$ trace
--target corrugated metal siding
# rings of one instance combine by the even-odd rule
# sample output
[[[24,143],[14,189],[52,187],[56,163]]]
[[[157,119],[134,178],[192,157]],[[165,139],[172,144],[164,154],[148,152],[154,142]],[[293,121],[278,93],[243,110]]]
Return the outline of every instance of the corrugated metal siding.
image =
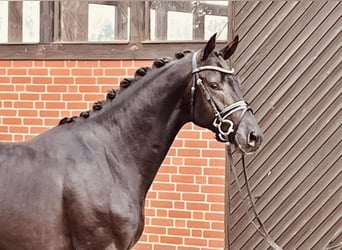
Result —
[[[234,33],[240,35],[241,40],[234,61],[242,81],[242,87],[246,94],[246,100],[252,104],[265,135],[262,151],[248,158],[248,172],[254,195],[258,197],[256,206],[271,236],[285,249],[323,249],[335,235],[335,243],[341,241],[342,236],[337,234],[342,227],[342,161],[341,157],[342,147],[342,119],[341,108],[342,104],[341,27],[342,2],[338,1],[239,1],[233,3],[235,22]],[[232,180],[230,204],[231,209],[230,224],[230,249],[267,249],[268,246],[249,221],[234,182]],[[237,169],[241,174],[241,165]]]

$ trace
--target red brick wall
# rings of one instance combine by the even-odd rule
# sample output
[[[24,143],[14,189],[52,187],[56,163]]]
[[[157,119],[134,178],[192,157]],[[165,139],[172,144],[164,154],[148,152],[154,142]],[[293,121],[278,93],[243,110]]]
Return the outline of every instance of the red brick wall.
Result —
[[[146,214],[146,224],[144,232],[139,242],[133,249],[187,250],[194,249],[222,249],[224,241],[223,225],[224,215],[224,151],[223,146],[215,141],[211,132],[199,128],[191,124],[187,124],[179,133],[162,166],[148,194],[145,210]],[[66,116],[78,115],[82,111],[90,109],[94,101],[104,99],[106,91],[111,88],[118,88],[119,81],[125,77],[133,75],[137,67],[151,65],[151,61],[132,61],[128,60],[104,61],[4,61],[0,61],[0,141],[20,141],[27,140],[57,124],[60,119]]]

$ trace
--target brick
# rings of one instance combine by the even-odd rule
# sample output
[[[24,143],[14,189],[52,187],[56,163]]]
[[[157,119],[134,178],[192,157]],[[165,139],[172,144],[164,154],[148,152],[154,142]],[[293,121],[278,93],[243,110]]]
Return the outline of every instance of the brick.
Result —
[[[224,233],[221,231],[209,230],[205,230],[204,233],[204,237],[209,238],[217,238],[224,239]]]
[[[223,222],[224,220],[224,213],[220,213],[216,212],[218,213],[212,212],[206,212],[205,215],[205,220],[215,221],[219,221]]]
[[[187,237],[185,236],[190,236],[190,232],[192,232],[188,229],[182,228],[169,228],[168,231],[168,235],[176,235],[183,236]]]
[[[177,246],[177,250],[198,250],[198,248],[196,247],[183,246],[179,246],[178,248]]]
[[[193,214],[192,219],[201,220],[205,219],[204,218],[204,212],[203,212],[200,210],[196,211],[193,211]]]
[[[32,67],[33,65],[33,61],[29,60],[13,60],[13,64],[12,67]]]
[[[45,105],[47,109],[65,109],[65,105],[66,106],[64,102],[46,102]]]
[[[144,67],[151,66],[153,61],[151,60],[137,60],[133,61],[134,68],[135,67]]]
[[[46,85],[26,85],[26,91],[31,92],[46,92]]]
[[[28,84],[23,85],[19,84],[16,84],[15,87],[15,91],[17,92],[21,92],[25,91],[25,89],[27,85]]]
[[[164,208],[163,210],[159,209],[158,208],[156,216],[159,217],[166,217],[167,213],[167,212]]]
[[[50,119],[52,118],[47,119],[46,117],[44,120],[44,125],[47,126],[55,126],[59,123],[60,119],[56,118]]]
[[[197,192],[199,191],[199,187],[197,185],[187,184],[177,184],[176,187],[176,191],[185,192]]]
[[[32,83],[35,84],[47,84],[52,83],[52,78],[50,77],[33,76],[32,79]]]
[[[105,95],[103,94],[95,94],[91,93],[91,94],[86,93],[85,95],[84,93],[84,100],[87,101],[103,100],[105,97]]]
[[[202,186],[201,188],[201,192],[208,193],[223,193],[224,191],[224,187],[222,186],[214,186],[210,185],[212,186]]]
[[[58,117],[59,115],[59,111],[49,110],[40,110],[39,113],[39,117]]]
[[[207,197],[207,201],[210,202],[219,202],[223,203],[224,201],[224,195],[222,194],[208,194]]]
[[[194,176],[192,175],[174,175],[172,176],[171,177],[171,181],[177,183],[194,183]]]
[[[158,191],[158,199],[165,200],[179,200],[181,197],[180,193],[172,192],[168,192]]]
[[[191,231],[191,236],[196,237],[203,237],[203,230],[199,230],[193,229]]]
[[[71,109],[86,110],[88,108],[88,104],[84,102],[68,102],[66,107],[67,109]]]
[[[182,228],[186,227],[186,221],[183,219],[176,219],[174,225],[175,223],[175,227],[182,227]]]
[[[225,170],[222,166],[222,168],[214,167],[207,167],[209,168],[204,168],[204,175],[205,175],[209,176],[207,175],[223,176],[225,175]]]
[[[20,142],[24,140],[24,138],[23,140],[24,136],[20,134],[14,134],[14,139],[13,140],[17,142],[19,141]]]
[[[34,67],[43,67],[44,65],[44,61],[42,60],[38,60],[40,61],[34,61]]]
[[[62,100],[65,101],[79,101],[83,100],[83,98],[82,94],[76,93],[65,93],[63,94],[62,95]]]
[[[12,63],[12,61],[0,60],[0,66],[3,67],[11,67]]]
[[[19,110],[18,113],[19,116],[22,117],[37,117],[38,113],[37,110],[29,109],[22,109],[24,110]]]
[[[100,84],[108,84],[112,86],[112,88],[119,83],[119,80],[117,78],[109,77],[98,77],[97,79],[97,83]]]
[[[220,239],[222,240],[209,240],[209,245],[208,243],[209,247],[210,247],[223,249],[224,247],[224,239]]]
[[[205,157],[210,157],[221,158],[225,157],[225,153],[224,149],[220,150],[203,150],[202,152],[202,156]]]
[[[200,193],[185,193],[183,194],[182,195],[182,200],[189,201],[203,201],[204,203],[205,199],[205,195]]]
[[[170,201],[163,201],[155,200],[151,200],[151,205],[152,207],[167,208],[172,208],[173,206],[172,207],[172,202]]]
[[[61,100],[61,95],[57,93],[45,93],[41,94],[41,100],[45,101],[46,100],[57,100],[55,101]]]
[[[83,85],[85,86],[80,85],[79,87],[79,91],[82,92],[89,92],[98,93],[100,89],[100,87],[99,86],[95,86]]]
[[[217,184],[224,185],[225,181],[224,176],[215,177],[211,176],[209,176],[208,179],[208,184],[212,184],[217,185]]]
[[[0,100],[17,100],[18,98],[18,94],[16,93],[6,93],[0,92]]]
[[[65,61],[63,60],[47,60],[49,61],[45,61],[45,67],[64,67],[65,65]]]
[[[10,92],[14,91],[14,85],[8,84],[0,84],[0,91],[10,91]]]
[[[3,101],[3,107],[6,108],[12,108],[13,106],[13,101]]]
[[[166,174],[164,174],[160,172],[160,173],[157,174],[154,180],[154,181],[165,182],[170,182],[170,175]]]
[[[12,125],[16,124],[17,125],[22,123],[22,119],[20,118],[15,118],[3,117],[2,122],[4,124]]]
[[[93,69],[93,75],[96,76],[103,76],[104,73],[102,72],[104,72],[103,69]]]
[[[202,203],[197,202],[197,203],[192,202],[188,202],[187,205],[187,209],[194,211],[195,210],[205,211],[209,210],[209,205],[208,203],[204,203],[200,202]]]
[[[207,177],[205,176],[196,176],[195,179],[196,179],[195,182],[197,184],[207,184]]]
[[[192,237],[194,238],[185,238],[185,242],[183,242],[187,245],[201,246],[205,246],[207,245],[207,241],[206,239],[198,238]]]
[[[12,133],[28,133],[29,130],[28,127],[20,126],[10,126],[9,132]]]
[[[31,68],[30,70],[29,68],[28,74],[31,75],[47,75],[48,73],[48,69],[44,68]]]
[[[13,141],[13,138],[11,134],[4,134],[0,133],[0,141]]]
[[[30,100],[34,101],[35,100],[39,100],[40,97],[38,93],[21,93],[20,96],[20,100]]]
[[[98,67],[99,63],[99,61],[95,60],[88,60],[84,61],[77,61],[77,66],[80,67]]]
[[[122,68],[115,68],[113,69],[105,69],[104,71],[104,75],[107,76],[125,76],[126,74],[126,69]],[[129,74],[127,75],[132,75],[133,77],[133,74]]]
[[[181,244],[183,243],[183,239],[182,237],[170,236],[162,236],[160,237],[161,239],[161,243],[176,244]]]
[[[117,60],[113,61],[114,60],[101,60],[99,63],[99,67],[120,67],[121,65],[121,61]]]
[[[9,129],[9,126],[0,125],[0,133],[8,133]]]
[[[170,210],[168,214],[170,218],[191,218],[191,213],[190,211],[182,210]]]
[[[190,157],[200,157],[201,153],[202,152],[198,149],[192,149],[180,148],[182,149],[177,149],[177,156]]]
[[[157,234],[166,234],[166,229],[165,227],[157,226],[146,226],[144,229],[144,233]]]
[[[39,118],[23,118],[23,124],[28,125],[42,125],[43,123],[43,119]]]
[[[155,244],[153,250],[176,250],[176,246],[164,245]]]
[[[53,79],[53,83],[58,84],[72,84],[74,83],[74,79],[71,77],[54,77]]]
[[[72,75],[79,76],[91,76],[92,74],[92,70],[90,68],[88,69],[81,68],[83,69],[75,68],[77,69],[72,69],[71,72]]]
[[[5,76],[1,76],[0,79],[0,83],[4,83],[9,84],[11,83],[10,77]]]
[[[184,147],[189,148],[208,148],[208,141],[202,140],[184,140]]]
[[[152,219],[152,223],[153,225],[166,226],[173,226],[173,221],[172,219],[160,218],[152,218],[151,221]]]
[[[47,88],[47,92],[66,92],[67,90],[67,86],[59,85],[48,85]]]
[[[175,184],[171,183],[167,183],[153,182],[152,186],[152,190],[156,190],[173,191],[175,187]]]
[[[27,70],[23,68],[12,68],[8,69],[8,75],[27,75]]]
[[[11,77],[11,81],[10,82],[15,84],[16,83],[25,83],[27,84],[31,82],[31,77]]]
[[[69,67],[68,68],[72,67],[76,67],[77,63],[77,61],[75,60],[66,60],[65,63],[65,67]]]
[[[212,222],[212,228],[218,230],[224,230],[224,217],[222,213],[222,217],[221,222]]]
[[[207,166],[207,159],[205,158],[185,158],[185,165],[196,166]]]
[[[42,127],[38,126],[40,127],[31,126],[30,129],[30,133],[35,134],[40,134],[46,131],[47,129],[46,127]]]
[[[180,201],[175,201],[174,204],[174,209],[184,209],[185,207],[185,203]]]
[[[49,72],[51,76],[66,76],[70,75],[70,69],[62,68],[53,68],[49,69]]]

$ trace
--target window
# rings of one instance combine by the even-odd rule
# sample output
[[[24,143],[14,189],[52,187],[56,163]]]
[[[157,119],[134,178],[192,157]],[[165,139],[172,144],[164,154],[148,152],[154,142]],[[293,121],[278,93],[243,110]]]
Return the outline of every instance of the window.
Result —
[[[150,1],[127,1],[93,0],[25,1],[0,1],[0,58],[30,58],[51,58],[55,59],[64,58],[72,59],[125,58],[155,58],[168,47],[167,51],[175,51],[185,45],[190,49],[196,49],[216,31],[219,35],[218,39],[223,42],[227,40],[229,22],[228,13],[229,6],[228,1],[191,1],[187,0],[181,1],[177,0],[171,1],[160,0]]]

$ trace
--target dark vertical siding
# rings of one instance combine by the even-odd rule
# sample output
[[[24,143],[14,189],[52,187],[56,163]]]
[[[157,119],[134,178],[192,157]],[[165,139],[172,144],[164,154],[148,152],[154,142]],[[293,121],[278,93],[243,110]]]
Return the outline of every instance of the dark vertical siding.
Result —
[[[256,206],[272,237],[285,249],[324,249],[330,240],[335,239],[334,243],[338,243],[342,236],[338,234],[342,227],[342,161],[341,157],[342,147],[342,116],[341,109],[342,103],[341,26],[342,1],[239,1],[234,3],[234,33],[239,34],[241,39],[234,61],[242,81],[242,86],[247,100],[252,104],[265,135],[264,143],[261,151],[248,158],[248,172],[253,193],[257,198]],[[250,223],[234,182],[231,187],[230,249],[267,249],[267,245]]]

